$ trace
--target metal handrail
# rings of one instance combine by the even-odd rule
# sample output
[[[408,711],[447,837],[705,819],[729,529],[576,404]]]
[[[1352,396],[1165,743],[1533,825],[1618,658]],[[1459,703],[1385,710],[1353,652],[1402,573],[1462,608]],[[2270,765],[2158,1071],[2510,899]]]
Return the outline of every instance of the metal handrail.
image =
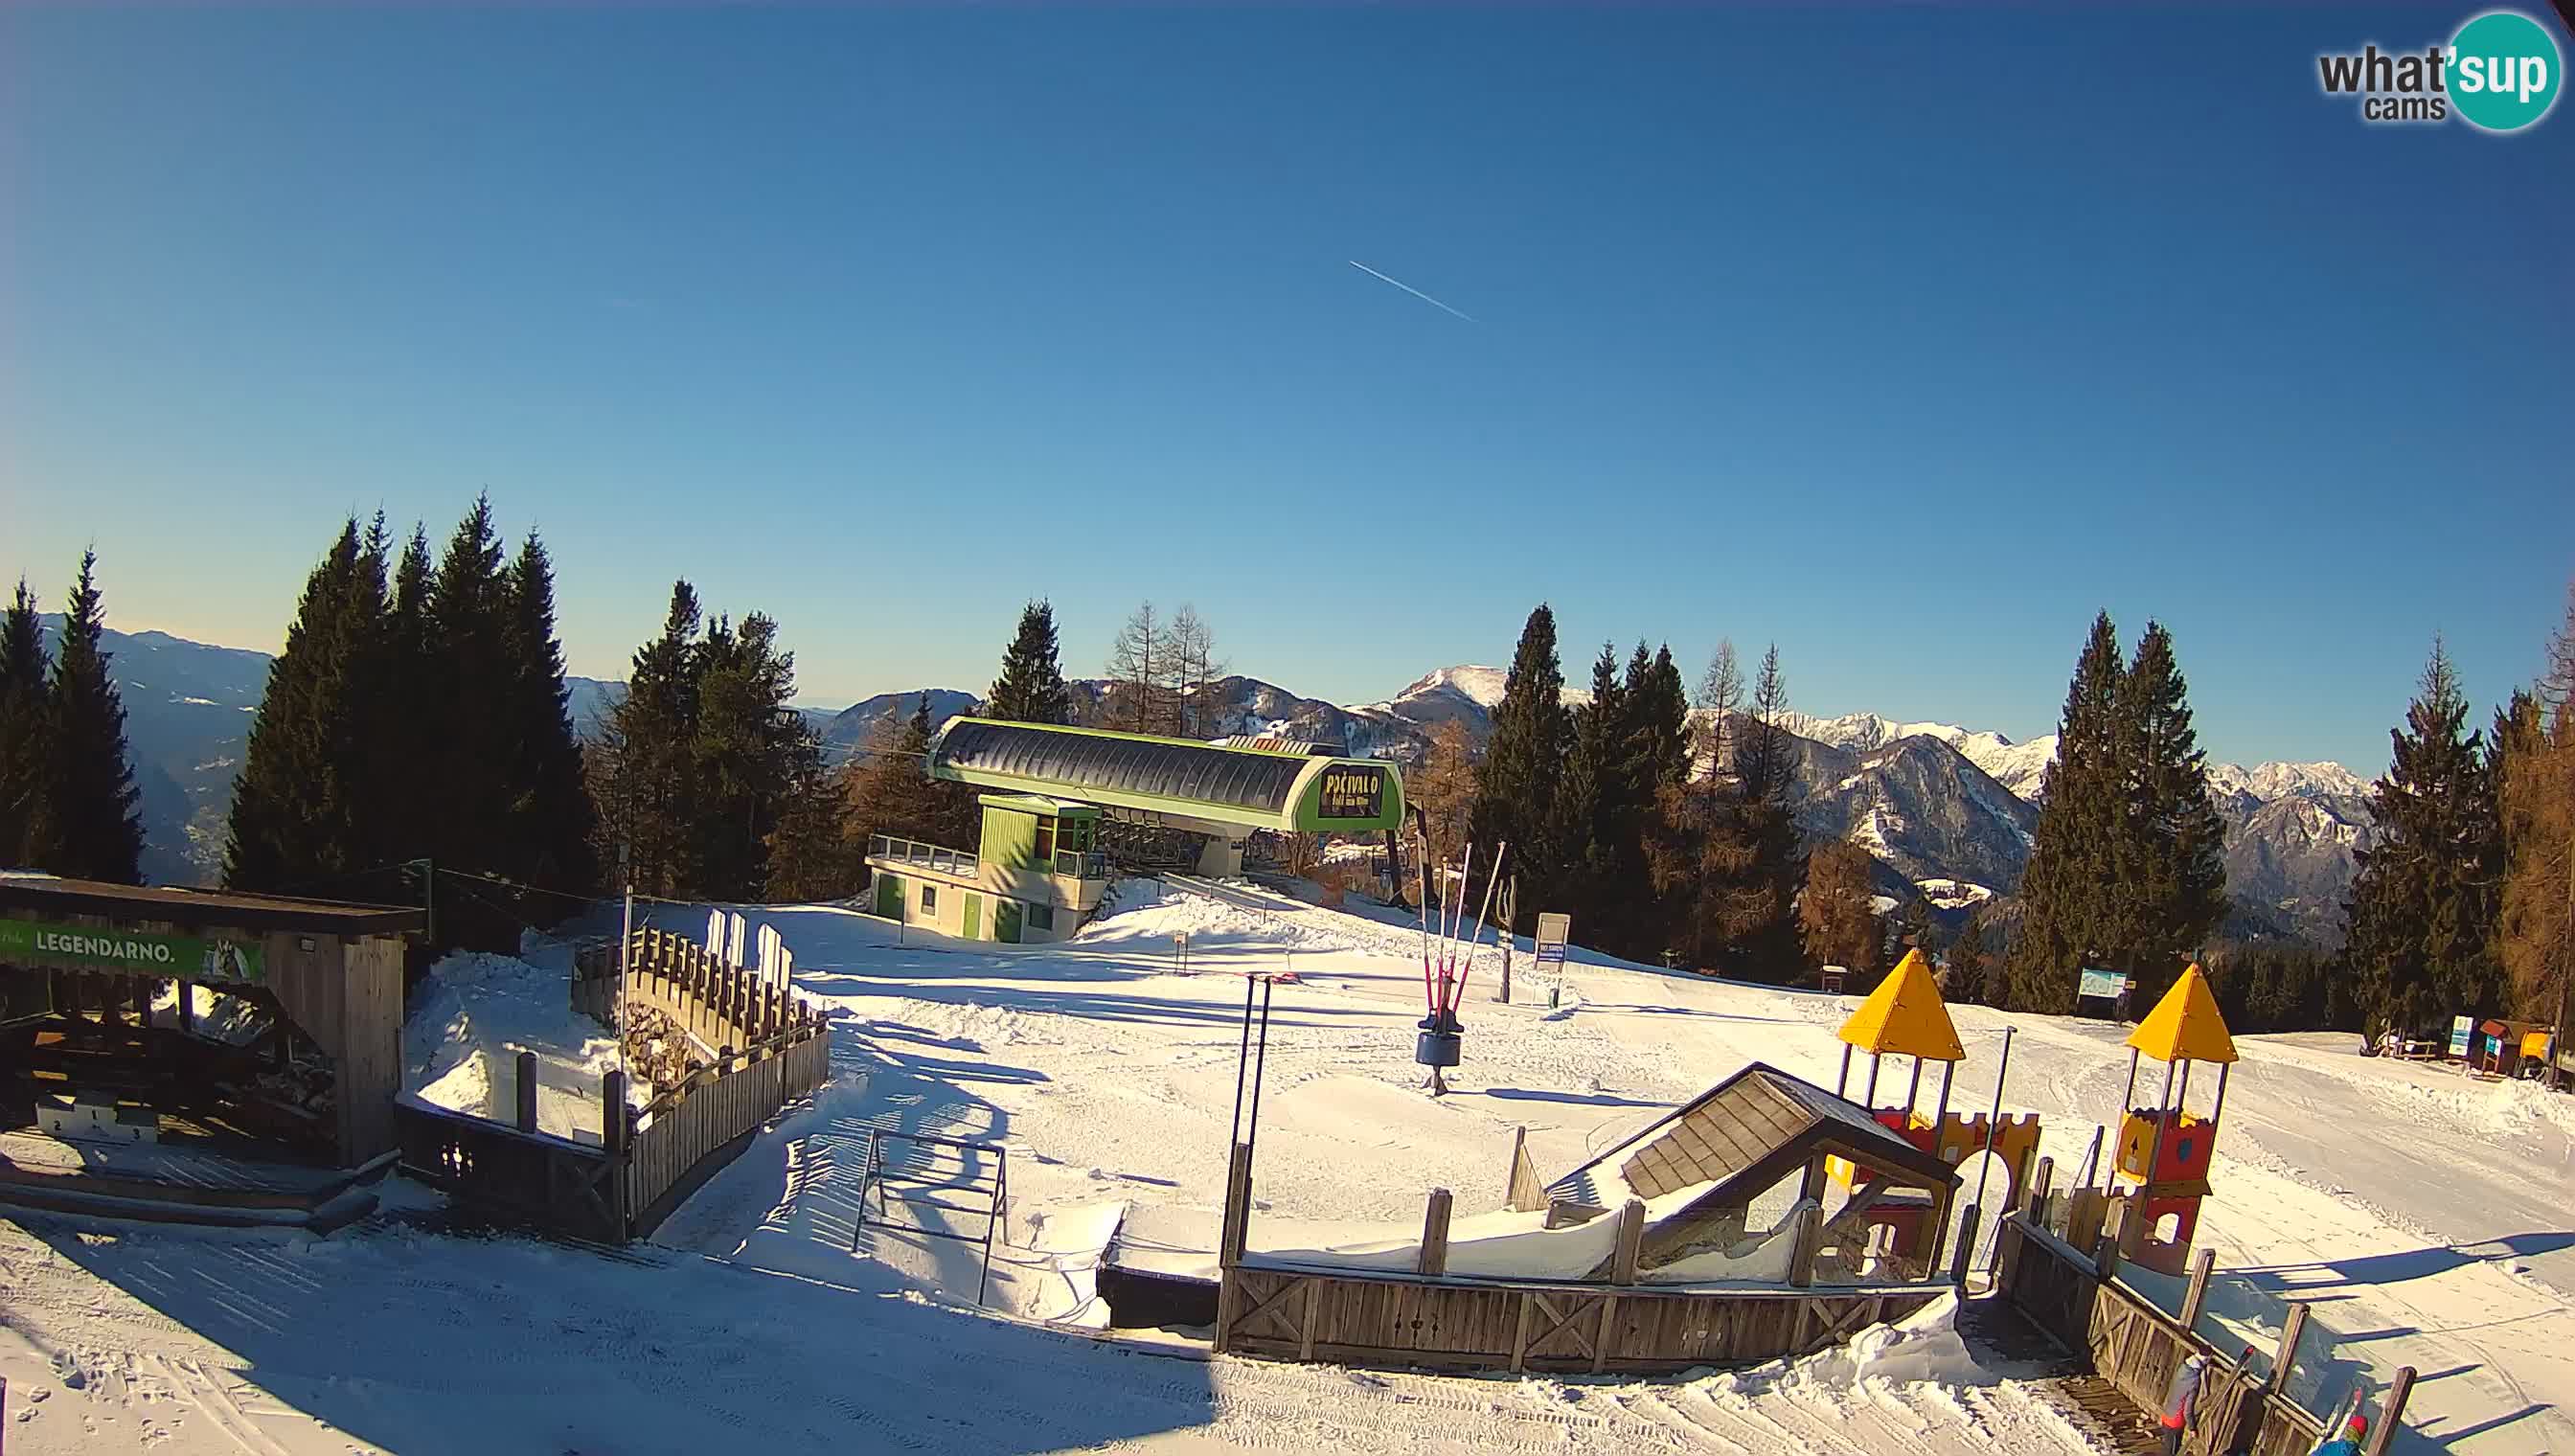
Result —
[[[976,875],[981,864],[976,853],[885,834],[871,834],[869,851],[872,856],[898,860],[904,863],[962,875]]]

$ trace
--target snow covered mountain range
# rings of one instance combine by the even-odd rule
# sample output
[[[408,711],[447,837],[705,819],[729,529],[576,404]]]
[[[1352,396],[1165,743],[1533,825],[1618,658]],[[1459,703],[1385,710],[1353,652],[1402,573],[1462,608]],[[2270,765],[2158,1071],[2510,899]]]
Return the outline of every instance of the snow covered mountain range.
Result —
[[[1798,755],[1799,820],[1809,837],[1846,838],[1871,850],[1890,894],[1921,885],[1939,902],[1963,905],[1986,891],[2009,893],[2025,865],[2043,770],[2055,751],[2054,735],[2017,742],[1995,732],[1860,714],[1829,718],[1792,714],[1787,721]],[[265,690],[268,655],[200,644],[160,633],[110,633],[106,641],[126,705],[147,833],[147,874],[164,882],[209,879],[220,870],[225,815],[252,717]],[[2366,781],[2338,763],[2213,764],[2208,777],[2230,831],[2226,861],[2242,928],[2337,939],[2341,899],[2370,830]],[[1480,742],[1507,679],[1503,669],[1463,665],[1432,671],[1384,701],[1345,706],[1302,697],[1257,679],[1233,675],[1208,685],[1198,706],[1210,733],[1265,732],[1346,744],[1349,751],[1417,762],[1439,724],[1455,721]],[[911,714],[921,691],[928,691],[935,723],[972,708],[976,696],[949,688],[882,695],[844,710],[807,710],[830,750],[844,753],[881,724]],[[578,678],[569,680],[576,728],[588,734],[622,692],[622,684]],[[1097,679],[1072,683],[1078,709],[1095,707],[1107,685]],[[1588,694],[1568,688],[1567,704],[1587,702]]]

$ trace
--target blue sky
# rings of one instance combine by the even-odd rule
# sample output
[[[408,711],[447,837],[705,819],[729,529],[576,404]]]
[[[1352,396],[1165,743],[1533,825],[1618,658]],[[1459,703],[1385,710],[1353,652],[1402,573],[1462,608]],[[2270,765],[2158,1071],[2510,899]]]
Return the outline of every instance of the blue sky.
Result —
[[[2575,478],[2565,456],[2575,111],[2516,136],[2366,126],[2314,84],[2318,50],[2433,43],[2472,9],[2145,12],[1327,9],[1290,13],[870,9],[430,11],[0,12],[0,561],[57,599],[82,544],[96,542],[116,624],[273,650],[310,563],[348,510],[450,526],[478,489],[554,550],[573,670],[617,677],[682,574],[717,608],[778,616],[816,703],[933,683],[982,690],[1024,596],[1056,600],[1072,672],[1093,672],[1135,602],[1197,603],[1238,669],[1319,698],[1373,700],[1436,665],[1504,662],[1530,605],[1554,603],[1574,679],[1601,638],[1667,640],[1694,669],[1719,637],[1780,644],[1796,705],[2047,732],[2092,612],[2174,629],[2206,743],[2219,758],[2338,757],[2373,772],[2435,629],[2483,702],[2531,676],[2575,565]],[[1464,321],[1355,270],[1353,258],[1471,315]]]

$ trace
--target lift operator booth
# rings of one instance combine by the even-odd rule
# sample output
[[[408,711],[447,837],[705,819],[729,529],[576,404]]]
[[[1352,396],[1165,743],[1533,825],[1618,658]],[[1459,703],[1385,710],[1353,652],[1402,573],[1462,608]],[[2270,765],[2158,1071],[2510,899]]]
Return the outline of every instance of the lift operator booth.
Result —
[[[102,883],[31,875],[0,875],[0,1181],[47,1184],[81,1173],[126,1184],[224,1181],[209,1170],[359,1168],[396,1148],[394,1105],[400,1088],[405,936],[424,927],[422,910]]]

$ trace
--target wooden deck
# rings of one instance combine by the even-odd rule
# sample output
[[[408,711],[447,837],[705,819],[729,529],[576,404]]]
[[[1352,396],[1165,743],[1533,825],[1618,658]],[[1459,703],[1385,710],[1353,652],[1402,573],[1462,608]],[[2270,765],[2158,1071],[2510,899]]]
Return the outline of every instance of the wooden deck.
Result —
[[[180,1143],[126,1144],[65,1141],[28,1130],[0,1131],[0,1203],[57,1212],[230,1226],[280,1223],[326,1229],[372,1209],[372,1197],[355,1202],[343,1196],[379,1181],[392,1165],[391,1154],[359,1169],[331,1169],[290,1162],[270,1162]]]

